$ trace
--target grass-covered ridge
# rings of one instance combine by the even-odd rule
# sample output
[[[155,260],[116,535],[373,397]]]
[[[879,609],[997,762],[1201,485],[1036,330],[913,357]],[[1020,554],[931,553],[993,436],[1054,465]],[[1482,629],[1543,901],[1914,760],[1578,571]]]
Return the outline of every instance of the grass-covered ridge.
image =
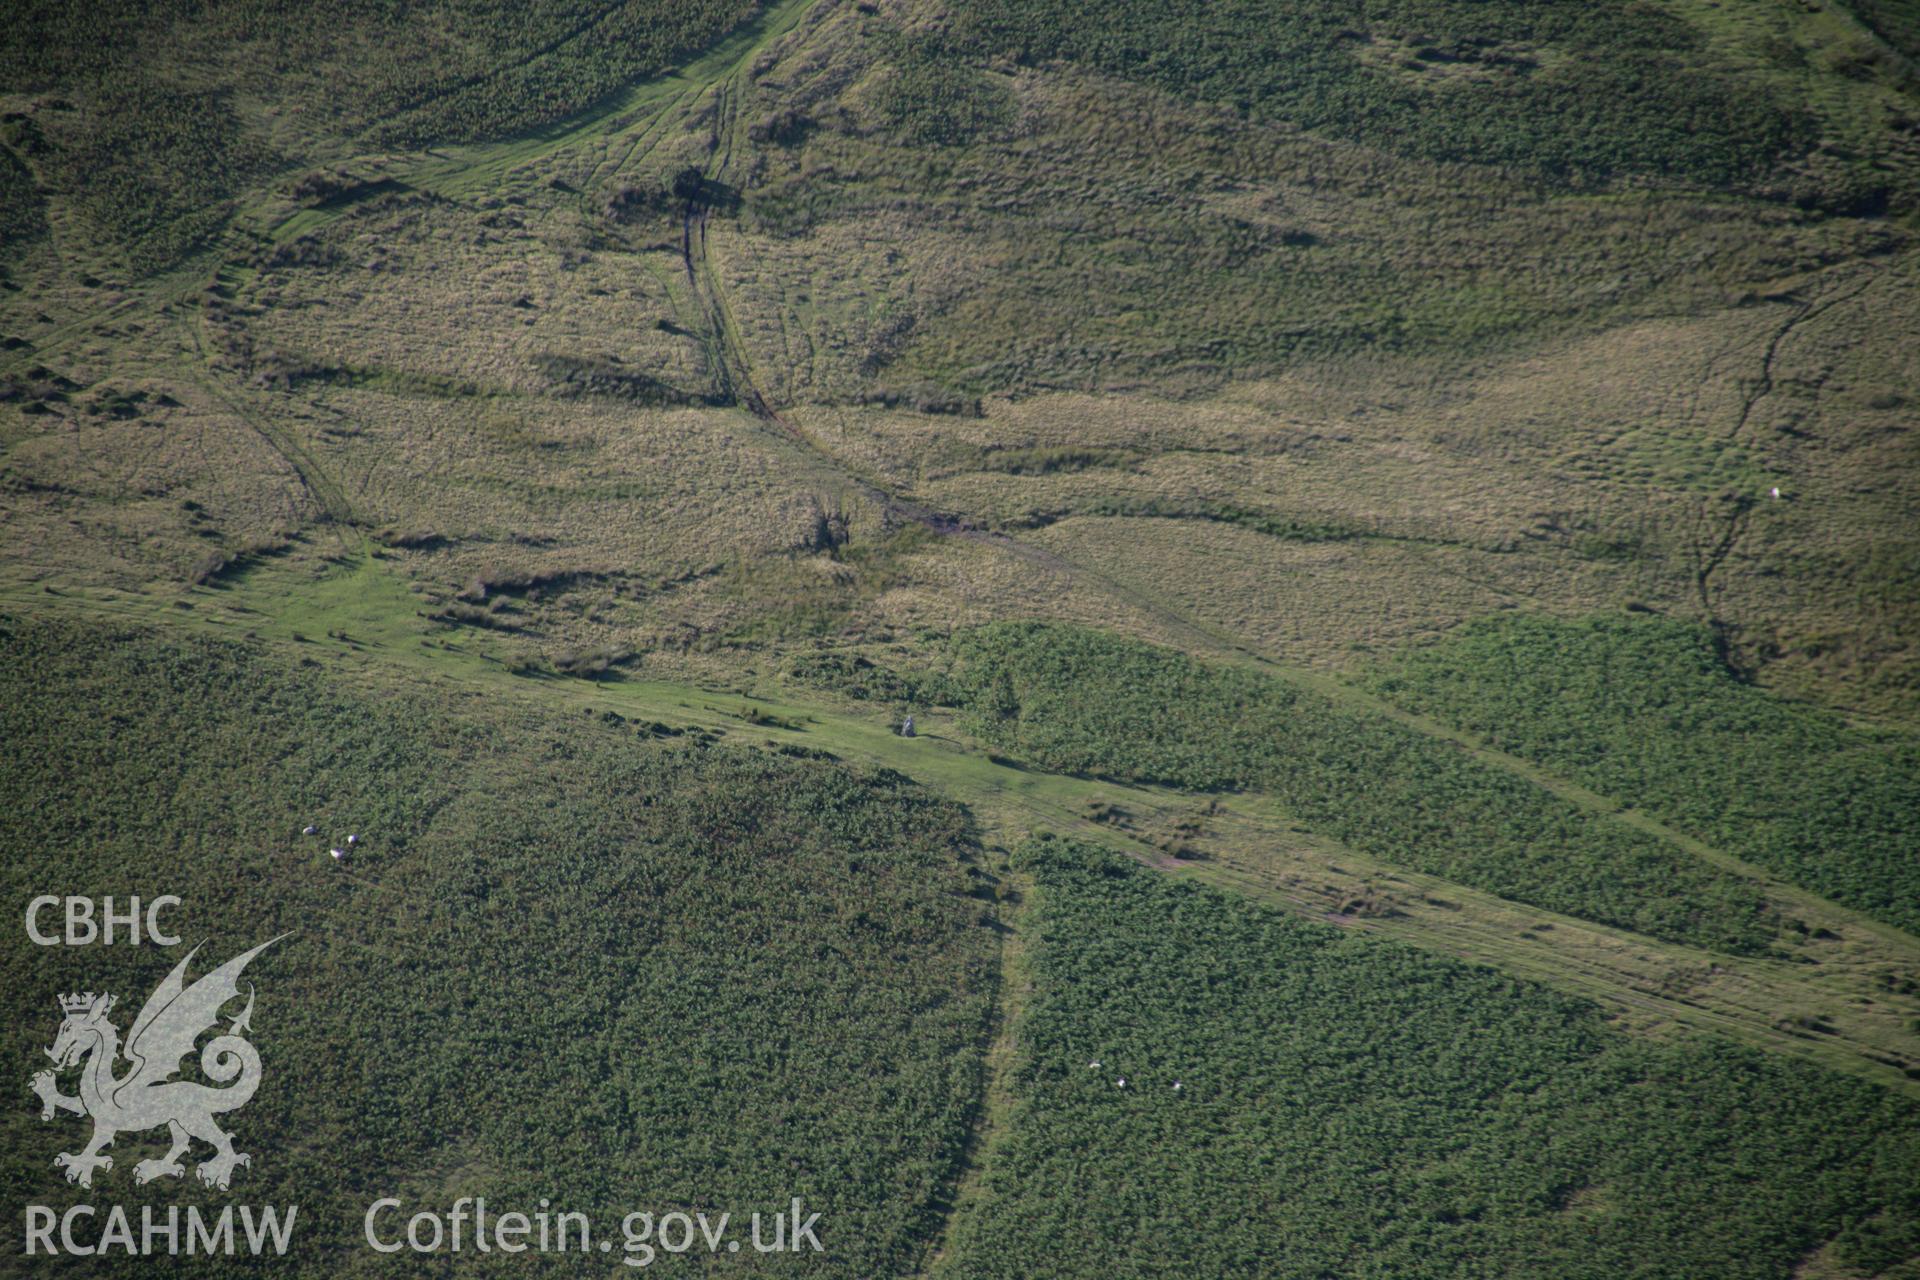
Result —
[[[1718,654],[1709,631],[1686,623],[1650,617],[1603,617],[1575,623],[1514,614],[1471,624],[1434,645],[1408,652],[1371,678],[1373,689],[1400,704],[1469,729],[1505,750],[1533,759],[1838,902],[1920,933],[1920,744],[1910,734],[1865,732],[1820,709],[1787,703],[1741,681]]]
[[[1207,664],[1186,655],[1101,632],[1058,625],[1011,623],[985,626],[956,637],[951,693],[983,738],[1049,769],[1200,790],[1251,789],[1269,793],[1302,821],[1378,858],[1541,907],[1678,941],[1738,952],[1764,951],[1775,927],[1756,886],[1657,840],[1605,822],[1511,774],[1379,714],[1353,711],[1259,673]]]
[[[1755,179],[1784,154],[1813,142],[1812,125],[1794,106],[1750,93],[1727,69],[1708,62],[1700,32],[1651,6],[1505,1],[1468,5],[1429,0],[1305,4],[1292,0],[1221,6],[1190,0],[1164,5],[1022,3],[986,0],[964,7],[958,26],[966,44],[1034,63],[1060,57],[1151,83],[1177,95],[1233,105],[1245,112],[1432,158],[1519,167],[1563,179],[1649,174],[1715,184]]]
[[[1568,1280],[1709,1276],[1788,1277],[1815,1255],[1838,1274],[1909,1276],[1920,1241],[1920,1112],[1876,1088],[1704,1039],[1648,1044],[1609,1031],[1591,1006],[1463,964],[1236,901],[1213,890],[1167,881],[1096,848],[1056,840],[1031,842],[1018,856],[1034,882],[1031,1002],[1019,1024],[1010,1116],[992,1148],[982,1194],[958,1219],[948,1277],[1211,1275],[1552,1276]]]
[[[655,0],[434,3],[399,8],[362,2],[330,7],[326,22],[283,0],[229,0],[204,6],[177,2],[138,6],[59,2],[25,7],[0,35],[0,85],[10,94],[33,95],[6,123],[46,186],[69,192],[98,235],[138,271],[167,265],[223,220],[247,184],[355,141],[369,148],[414,147],[515,135],[577,115],[640,76],[654,74],[748,20],[760,7],[748,0]]]
[[[299,1203],[303,1270],[336,1274],[364,1250],[359,1219],[385,1193],[442,1206],[467,1193],[503,1206],[544,1196],[612,1223],[631,1208],[769,1208],[798,1195],[825,1213],[827,1254],[792,1262],[795,1274],[896,1275],[917,1266],[968,1129],[994,975],[995,940],[968,885],[973,834],[965,812],[892,774],[715,746],[661,744],[616,718],[546,715],[432,694],[353,694],[251,649],[133,631],[5,620],[0,647],[0,839],[6,900],[17,919],[33,893],[180,895],[185,904],[169,918],[190,942],[211,938],[197,970],[286,929],[299,931],[256,962],[255,1042],[266,1064],[265,1085],[233,1122],[238,1148],[255,1156],[231,1193],[250,1203]],[[112,990],[130,1014],[180,955],[147,947],[37,948],[16,928],[0,956],[11,1061],[35,1062],[58,1026],[57,990]],[[214,1201],[196,1185],[134,1187],[130,1166],[165,1136],[124,1134],[91,1194],[62,1183],[50,1159],[84,1142],[84,1127],[17,1105],[6,1114],[0,1185],[13,1203]],[[326,850],[351,830],[363,843],[343,867]]]

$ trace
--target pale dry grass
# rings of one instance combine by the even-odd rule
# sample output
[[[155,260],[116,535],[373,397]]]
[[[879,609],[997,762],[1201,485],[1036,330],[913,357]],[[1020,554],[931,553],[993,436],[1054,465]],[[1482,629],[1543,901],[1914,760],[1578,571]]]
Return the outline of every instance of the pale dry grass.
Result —
[[[0,296],[0,328],[37,344],[5,367],[42,360],[87,387],[140,382],[182,402],[130,424],[7,416],[9,560],[38,572],[181,580],[202,550],[297,534],[292,561],[341,551],[321,517],[380,538],[432,536],[386,553],[436,601],[486,580],[556,579],[516,606],[541,644],[777,645],[1011,616],[1064,617],[1185,644],[1238,643],[1327,665],[1507,606],[1573,613],[1638,605],[1724,624],[1740,660],[1783,691],[1910,716],[1920,695],[1912,352],[1920,315],[1906,230],[1890,221],[1809,217],[1790,205],[1673,192],[1550,193],[1511,176],[1400,158],[1063,67],[982,69],[1014,104],[1009,125],[965,148],[912,145],[876,109],[880,25],[924,26],[932,11],[909,4],[874,13],[827,5],[714,82],[676,86],[571,137],[454,154],[341,158],[414,189],[325,214],[296,214],[279,188],[254,194],[255,223],[288,235],[232,247],[217,304],[103,277],[81,286],[49,251],[13,264],[36,288]],[[742,209],[710,217],[695,272],[681,257],[678,210],[614,219],[606,201],[624,187],[657,188],[688,163],[742,195]],[[732,408],[663,408],[564,385],[551,358],[656,382],[676,397],[765,395],[779,420]],[[981,403],[981,418],[861,407],[863,397],[928,381]],[[1034,550],[963,534],[884,552],[915,510],[1001,530]],[[823,508],[844,516],[857,555],[820,564],[806,543]],[[1350,537],[1310,543],[1255,531],[1261,521]],[[784,111],[805,125],[784,143],[764,131]],[[811,594],[825,611],[789,619]]]
[[[1464,619],[1522,606],[1571,616],[1601,608],[1619,596],[1619,570],[1535,553],[1493,553],[1466,547],[1376,540],[1307,543],[1275,539],[1230,526],[1190,520],[1077,518],[1031,534],[1031,541],[1167,605],[1266,656],[1294,665],[1337,666],[1354,661],[1357,650],[1379,651],[1426,639]]]
[[[532,394],[552,389],[536,362],[544,356],[617,360],[621,371],[650,376],[691,395],[705,393],[708,382],[698,338],[659,328],[680,321],[670,283],[678,255],[616,243],[603,246],[582,225],[578,210],[502,203],[491,209],[403,202],[338,221],[300,241],[333,260],[326,266],[265,269],[241,294],[245,333],[258,353],[379,374],[436,378],[485,390]]]

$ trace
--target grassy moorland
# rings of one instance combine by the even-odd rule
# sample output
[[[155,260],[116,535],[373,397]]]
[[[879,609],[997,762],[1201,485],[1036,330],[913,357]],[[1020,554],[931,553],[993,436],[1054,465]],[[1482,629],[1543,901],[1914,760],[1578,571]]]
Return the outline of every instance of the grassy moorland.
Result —
[[[1590,1006],[1490,972],[1245,904],[1211,890],[1169,883],[1095,846],[1041,839],[1017,854],[1031,887],[1028,1003],[1016,1028],[1006,1115],[981,1184],[959,1215],[942,1275],[1373,1274],[1412,1277],[1523,1273],[1575,1278],[1914,1274],[1920,1133],[1912,1107],[1852,1081],[1711,1042],[1645,1043],[1609,1031]]]
[[[771,1209],[797,1194],[825,1213],[828,1275],[867,1275],[913,1268],[968,1131],[996,972],[990,902],[969,895],[977,852],[966,812],[895,775],[657,735],[617,717],[557,717],[414,690],[350,691],[256,648],[115,628],[8,619],[4,623],[4,737],[10,745],[0,829],[9,902],[56,885],[71,893],[182,897],[175,921],[211,964],[284,930],[295,933],[249,969],[260,993],[253,1023],[271,1083],[236,1120],[249,1202],[300,1204],[302,1266],[339,1274],[364,1257],[359,1216],[382,1193],[426,1200],[483,1193],[496,1204],[547,1197],[615,1223],[629,1209]],[[26,1064],[53,1040],[58,991],[111,989],[130,1018],[178,954],[127,947],[44,950],[17,931],[3,952],[11,1060]],[[49,1173],[53,1153],[78,1149],[81,1126],[10,1108],[1,1181],[11,1201],[62,1204],[89,1199]],[[125,1136],[91,1195],[133,1205],[200,1193],[130,1180],[146,1137]],[[338,867],[326,851],[352,833],[362,841]]]
[[[752,15],[749,3],[445,4],[399,11],[368,3],[334,10],[327,22],[308,22],[296,6],[240,0],[208,6],[166,4],[133,9],[69,3],[37,5],[23,12],[0,44],[0,84],[25,99],[47,94],[10,120],[16,140],[98,234],[143,270],[168,266],[225,221],[249,184],[331,157],[349,145],[420,146],[518,134],[578,114],[637,77],[658,71]]]
[[[816,637],[1036,613],[1147,633],[1096,573],[1273,653],[1329,664],[1525,600],[1559,614],[1638,603],[1719,619],[1742,659],[1806,697],[1903,713],[1915,684],[1906,511],[1905,353],[1913,326],[1905,82],[1880,39],[1836,8],[1588,13],[1561,6],[1394,9],[1322,49],[1316,15],[1211,10],[1144,75],[1104,72],[1097,40],[1021,60],[993,7],[967,7],[950,23],[798,0],[754,15],[700,10],[718,40],[659,26],[659,41],[705,43],[667,76],[630,66],[612,95],[565,41],[528,63],[449,18],[446,40],[408,76],[574,67],[550,104],[474,88],[526,128],[433,126],[413,141],[372,132],[370,102],[398,83],[381,19],[279,33],[284,59],[222,37],[225,11],[88,33],[88,52],[51,40],[8,47],[30,76],[0,114],[9,241],[0,258],[0,378],[14,570],[130,584],[188,581],[214,560],[275,549],[312,564],[323,520],[392,535],[392,554],[443,598],[484,579],[535,580],[516,632],[536,648],[775,648]],[[219,146],[126,190],[168,200],[169,183],[215,183],[175,202],[207,234],[167,273],[96,225],[86,187],[63,176],[72,155],[164,115],[184,147],[226,109],[259,147]],[[1419,130],[1471,119],[1641,159],[1580,162],[1580,184],[1494,150],[1426,146]],[[1009,531],[1082,573],[948,539],[854,563],[892,532],[900,506]],[[1392,138],[1311,123],[1253,53],[1265,46],[1365,101]],[[1752,180],[1668,156],[1615,117],[1623,111],[1657,134],[1684,117],[1701,145],[1757,159]],[[88,110],[102,57],[130,93],[171,65],[161,110]],[[521,35],[537,51],[565,32],[559,9],[537,11]],[[1887,186],[1887,212],[1869,217],[1838,196],[1858,183]],[[686,237],[675,182],[698,173],[699,235]],[[1612,75],[1643,93],[1573,93],[1566,85]],[[844,543],[816,538],[818,512],[844,515]],[[817,588],[837,597],[825,611],[793,606]],[[652,36],[621,51],[672,60]],[[198,59],[143,58],[188,41]],[[1782,481],[1796,502],[1754,508]]]
[[[1565,3],[1460,5],[1409,0],[1384,5],[1267,3],[1225,8],[1194,3],[1159,6],[1151,16],[1126,15],[1123,6],[990,3],[964,9],[958,46],[991,48],[1025,64],[1060,57],[1159,85],[1178,96],[1232,104],[1249,113],[1429,156],[1534,170],[1562,180],[1603,180],[1619,172],[1649,173],[1702,183],[1726,183],[1760,177],[1792,147],[1807,145],[1811,123],[1789,104],[1741,93],[1735,78],[1706,58],[1703,33],[1668,14]]]
[[[319,23],[274,0],[111,7],[41,4],[0,31],[1,877],[86,892],[179,890],[226,921],[320,920],[262,972],[260,1026],[315,1071],[256,1103],[258,1193],[308,1187],[310,1271],[352,1271],[355,1215],[377,1182],[412,1198],[565,1193],[589,1208],[744,1206],[790,1191],[833,1202],[826,1274],[1283,1273],[1897,1276],[1911,1273],[1920,975],[1907,857],[1919,706],[1920,100],[1909,6],[1885,0],[1112,5],[940,0],[354,5]],[[144,953],[33,954],[5,951],[18,1061],[45,1044],[53,987],[152,982]],[[1080,1081],[1096,1049],[1167,1065],[1208,1077],[1187,1110]],[[8,1192],[44,1198],[57,1136],[22,1109],[8,1124]],[[335,868],[295,833],[309,820],[368,833],[367,854]],[[1007,855],[1041,832],[1124,851],[1140,872],[1060,850]]]

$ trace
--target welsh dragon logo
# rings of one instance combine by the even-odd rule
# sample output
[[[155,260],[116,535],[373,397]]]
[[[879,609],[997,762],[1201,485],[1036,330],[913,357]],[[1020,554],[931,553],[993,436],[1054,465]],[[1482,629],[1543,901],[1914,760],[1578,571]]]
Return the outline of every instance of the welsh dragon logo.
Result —
[[[262,1076],[260,1056],[243,1034],[249,1031],[254,992],[248,984],[245,1008],[200,1051],[200,1072],[223,1087],[173,1079],[203,1033],[218,1025],[221,1007],[239,996],[239,977],[251,961],[279,937],[239,955],[187,987],[183,978],[197,946],[174,968],[142,1006],[122,1047],[118,1029],[108,1016],[115,1003],[112,995],[87,993],[59,997],[64,1018],[53,1046],[46,1051],[56,1069],[36,1072],[29,1085],[42,1101],[41,1120],[51,1120],[59,1110],[92,1118],[93,1136],[82,1152],[56,1155],[54,1165],[65,1170],[67,1180],[90,1188],[95,1169],[112,1170],[113,1158],[102,1153],[119,1134],[167,1126],[173,1145],[162,1158],[139,1160],[133,1171],[137,1183],[184,1175],[181,1159],[196,1138],[212,1146],[216,1153],[195,1168],[199,1180],[225,1191],[236,1167],[250,1164],[250,1156],[235,1151],[231,1136],[216,1125],[214,1116],[243,1107],[255,1093]],[[65,1096],[58,1091],[57,1074],[82,1062],[78,1096]],[[123,1075],[114,1074],[122,1056],[130,1065]]]

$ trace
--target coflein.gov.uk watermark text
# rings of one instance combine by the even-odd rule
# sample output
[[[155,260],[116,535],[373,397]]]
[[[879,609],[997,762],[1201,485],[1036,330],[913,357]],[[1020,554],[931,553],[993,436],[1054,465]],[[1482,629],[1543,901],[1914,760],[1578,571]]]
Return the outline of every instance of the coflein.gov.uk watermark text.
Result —
[[[819,1232],[820,1213],[807,1214],[797,1197],[786,1210],[750,1214],[744,1224],[731,1212],[630,1212],[620,1219],[618,1235],[596,1232],[589,1214],[553,1209],[545,1198],[531,1211],[493,1212],[484,1198],[460,1198],[445,1210],[408,1213],[399,1197],[381,1197],[369,1207],[362,1222],[365,1244],[378,1253],[614,1254],[628,1267],[645,1268],[665,1256],[696,1252],[780,1254],[823,1253]],[[299,1207],[225,1206],[217,1211],[192,1205],[163,1207],[80,1204],[60,1210],[44,1205],[27,1205],[25,1224],[26,1255],[101,1257],[284,1255],[291,1244]]]
[[[703,1250],[711,1254],[736,1253],[747,1247],[760,1254],[823,1252],[818,1233],[819,1213],[805,1214],[801,1199],[793,1198],[790,1208],[771,1213],[752,1212],[744,1231],[733,1213],[631,1212],[620,1220],[619,1239],[596,1233],[586,1213],[553,1210],[545,1198],[533,1212],[490,1212],[484,1198],[460,1198],[443,1212],[422,1211],[407,1215],[399,1198],[383,1197],[370,1206],[364,1220],[365,1241],[378,1252],[431,1254],[471,1251],[481,1253],[611,1253],[618,1247],[627,1266],[648,1267],[663,1254],[676,1255]]]

